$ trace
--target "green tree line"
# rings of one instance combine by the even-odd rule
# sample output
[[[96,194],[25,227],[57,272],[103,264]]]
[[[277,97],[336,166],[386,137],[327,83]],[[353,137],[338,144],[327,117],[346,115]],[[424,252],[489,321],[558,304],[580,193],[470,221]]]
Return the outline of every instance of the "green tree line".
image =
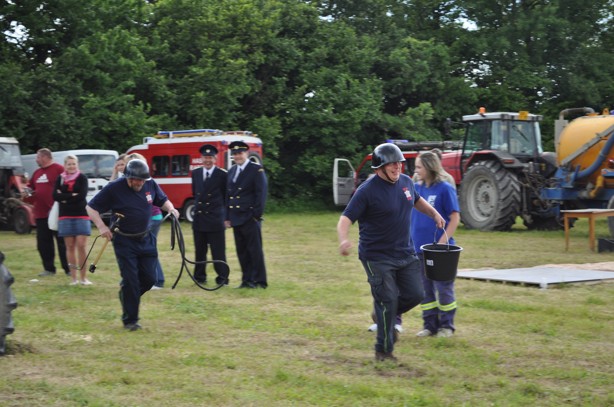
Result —
[[[334,156],[357,160],[387,138],[422,140],[443,140],[443,124],[448,117],[457,120],[484,105],[490,111],[528,111],[543,115],[547,147],[552,145],[552,122],[564,108],[589,106],[599,111],[614,104],[614,40],[613,29],[614,3],[608,0],[581,2],[570,0],[406,0],[349,0],[323,1],[273,0],[4,0],[0,2],[0,125],[1,134],[18,138],[24,154],[45,146],[57,151],[72,148],[108,148],[122,152],[160,130],[215,128],[227,130],[250,130],[262,137],[272,198],[280,203],[294,201],[331,203],[331,166]]]

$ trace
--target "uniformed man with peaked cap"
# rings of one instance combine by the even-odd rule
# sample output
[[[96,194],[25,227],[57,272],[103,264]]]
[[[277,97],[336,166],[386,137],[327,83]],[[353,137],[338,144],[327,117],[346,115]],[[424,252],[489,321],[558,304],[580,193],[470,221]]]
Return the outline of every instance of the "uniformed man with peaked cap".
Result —
[[[227,180],[227,171],[216,166],[218,150],[214,145],[204,144],[199,149],[203,162],[203,166],[192,171],[192,191],[195,202],[192,226],[195,246],[195,258],[196,262],[206,261],[209,246],[211,250],[212,259],[225,262],[214,262],[214,268],[217,274],[216,284],[228,285],[229,270],[226,264],[225,225],[225,208]],[[207,283],[206,264],[196,263],[194,271],[194,278],[201,283]]]
[[[229,171],[227,185],[227,201],[226,226],[233,228],[236,249],[242,272],[242,284],[237,288],[267,288],[268,285],[262,243],[261,223],[265,205],[267,192],[267,179],[262,166],[249,160],[249,146],[243,141],[230,142],[229,149],[235,164]]]

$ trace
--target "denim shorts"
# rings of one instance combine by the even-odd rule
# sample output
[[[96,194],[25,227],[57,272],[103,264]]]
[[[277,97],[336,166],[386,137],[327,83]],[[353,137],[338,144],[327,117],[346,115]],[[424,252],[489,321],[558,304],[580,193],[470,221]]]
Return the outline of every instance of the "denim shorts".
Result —
[[[65,218],[59,220],[58,225],[58,236],[60,237],[81,236],[79,235],[91,236],[91,222],[89,219],[77,218]]]

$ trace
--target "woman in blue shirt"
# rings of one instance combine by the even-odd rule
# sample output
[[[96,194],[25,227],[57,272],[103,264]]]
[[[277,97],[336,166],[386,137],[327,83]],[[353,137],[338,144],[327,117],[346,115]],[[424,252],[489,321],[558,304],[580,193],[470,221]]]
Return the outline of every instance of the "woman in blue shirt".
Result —
[[[420,180],[416,185],[417,193],[438,211],[443,217],[446,223],[445,231],[437,228],[434,221],[430,218],[417,211],[412,211],[410,226],[411,234],[416,252],[419,258],[423,261],[422,245],[431,243],[435,240],[441,244],[454,244],[453,236],[460,222],[460,209],[454,186],[445,181],[441,162],[436,154],[431,152],[425,152],[416,158],[415,169],[416,174]],[[435,281],[427,278],[423,269],[422,278],[424,286],[425,296],[421,304],[424,325],[424,329],[418,332],[417,336],[422,337],[430,336],[449,337],[453,335],[455,330],[454,319],[457,306],[455,300],[454,281]]]

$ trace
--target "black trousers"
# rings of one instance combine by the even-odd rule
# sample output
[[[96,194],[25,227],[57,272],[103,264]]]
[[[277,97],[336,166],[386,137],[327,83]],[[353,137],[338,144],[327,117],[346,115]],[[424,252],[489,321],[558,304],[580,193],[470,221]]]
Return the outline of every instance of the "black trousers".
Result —
[[[234,236],[237,254],[242,271],[242,282],[259,284],[265,287],[268,286],[262,245],[261,222],[255,220],[251,220],[244,224],[233,227]]]
[[[143,294],[150,290],[156,281],[156,268],[158,261],[157,240],[153,233],[149,232],[141,239],[135,239],[117,234],[113,237],[113,245],[117,261],[122,279],[120,285],[119,297],[122,307],[122,322],[126,325],[138,322],[139,318],[139,311],[141,298]]]
[[[226,262],[226,256],[225,231],[205,232],[193,230],[195,250],[195,262],[206,261],[209,245],[211,249],[212,259]],[[216,283],[220,284],[228,281],[229,271],[227,264],[215,262],[214,267],[217,274]],[[203,281],[207,279],[206,268],[206,264],[196,264],[194,270],[194,278],[199,281]]]
[[[375,348],[377,352],[392,353],[394,346],[394,324],[396,317],[416,307],[424,299],[424,290],[421,277],[422,271],[421,262],[417,257],[412,255],[404,259],[392,259],[373,261],[362,260],[371,289],[374,302],[374,309],[378,327]]]
[[[58,252],[61,265],[65,273],[69,274],[70,270],[68,266],[65,243],[63,238],[57,236],[57,232],[50,229],[49,230],[47,218],[36,219],[37,248],[43,263],[44,270],[55,273],[56,272],[55,259],[55,248],[54,239],[57,244]]]

